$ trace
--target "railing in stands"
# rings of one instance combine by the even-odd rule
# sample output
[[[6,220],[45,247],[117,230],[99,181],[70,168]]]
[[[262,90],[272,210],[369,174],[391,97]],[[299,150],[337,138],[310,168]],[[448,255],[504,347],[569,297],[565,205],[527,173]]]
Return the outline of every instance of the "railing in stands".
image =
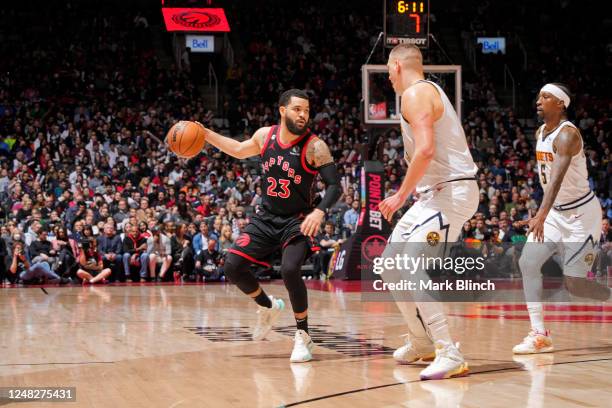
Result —
[[[507,64],[504,64],[504,89],[508,90],[508,78],[510,79],[512,88],[512,104],[513,110],[516,110],[516,89],[514,76],[513,76],[511,71]]]
[[[523,42],[521,38],[518,34],[515,33],[514,38],[515,40],[518,44],[521,51],[523,55],[523,70],[527,71],[528,63],[528,55],[525,47]]]
[[[213,66],[211,62],[209,62],[208,67],[208,83],[209,89],[214,89],[215,110],[217,110],[218,109],[219,91],[218,79],[216,75],[216,73]]]
[[[172,43],[173,55],[175,63],[178,68],[178,69],[182,69],[182,63],[181,59],[182,55],[182,48],[180,42],[176,33],[173,33],[172,38]]]
[[[476,56],[477,52],[475,44],[476,44],[476,37],[471,33],[463,32],[462,35],[463,39],[463,43],[464,49],[467,55],[467,59],[470,64],[473,71],[476,72],[477,70],[477,62]]]
[[[226,32],[223,37],[223,52],[225,60],[228,65],[228,67],[233,67],[234,63],[234,51],[228,34]]]

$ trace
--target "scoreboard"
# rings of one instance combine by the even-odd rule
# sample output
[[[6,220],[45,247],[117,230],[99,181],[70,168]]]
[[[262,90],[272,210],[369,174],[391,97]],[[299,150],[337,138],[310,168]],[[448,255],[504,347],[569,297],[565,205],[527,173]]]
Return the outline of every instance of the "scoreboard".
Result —
[[[385,38],[385,46],[392,47],[398,44],[413,44],[423,48],[427,48],[429,44],[429,0],[417,1],[393,0],[384,0],[384,8],[385,22],[384,26]]]

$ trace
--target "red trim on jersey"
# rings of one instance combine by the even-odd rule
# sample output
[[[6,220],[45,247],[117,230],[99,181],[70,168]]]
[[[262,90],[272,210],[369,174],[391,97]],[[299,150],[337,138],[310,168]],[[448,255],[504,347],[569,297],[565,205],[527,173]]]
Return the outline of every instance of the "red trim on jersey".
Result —
[[[279,131],[279,136],[277,137],[277,141],[279,145],[282,149],[286,149],[295,145],[300,142],[303,138],[309,135],[310,135],[310,129],[306,129],[308,130],[302,135],[288,144],[286,145],[281,141],[280,137],[280,133]]]
[[[271,265],[265,262],[261,261],[258,260],[248,255],[241,251],[231,248],[227,252],[233,253],[242,257],[252,262],[253,263],[261,265],[266,267],[270,267]]]
[[[264,156],[263,155],[268,146],[271,136],[273,133],[276,126],[277,125],[275,125],[271,127],[269,132],[267,136],[266,137],[264,144],[260,153],[260,156]]]
[[[315,175],[319,172],[307,162],[306,157],[307,147],[311,140],[317,136],[315,135],[311,135],[304,145],[302,149],[301,156],[301,162],[303,169],[307,171],[307,172]]]

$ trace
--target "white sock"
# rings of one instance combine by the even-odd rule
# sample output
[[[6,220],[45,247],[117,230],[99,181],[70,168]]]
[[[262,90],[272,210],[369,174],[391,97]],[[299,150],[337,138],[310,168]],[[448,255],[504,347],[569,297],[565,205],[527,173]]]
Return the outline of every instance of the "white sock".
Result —
[[[538,302],[527,302],[527,307],[530,319],[532,329],[539,333],[546,333],[546,330],[544,326],[543,308],[542,303]]]
[[[435,302],[418,302],[417,307],[419,308],[420,314],[434,342],[439,341],[443,341],[453,344],[450,334],[447,320],[443,310],[443,304]]]
[[[414,302],[410,302],[398,301],[396,303],[406,322],[408,327],[408,334],[411,341],[417,340],[418,341],[426,344],[431,343],[430,337],[425,330],[421,321],[417,315],[417,310],[416,306]]]

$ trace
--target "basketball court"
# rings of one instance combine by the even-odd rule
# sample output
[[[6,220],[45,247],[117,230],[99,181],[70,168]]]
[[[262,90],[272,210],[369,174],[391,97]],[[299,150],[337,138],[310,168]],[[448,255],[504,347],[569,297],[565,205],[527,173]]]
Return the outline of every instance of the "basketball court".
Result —
[[[311,334],[316,345],[312,363],[290,364],[288,358],[293,345],[294,323],[291,313],[286,310],[267,341],[251,341],[251,328],[256,320],[255,305],[230,284],[150,286],[146,285],[91,287],[5,288],[0,298],[2,359],[0,381],[2,387],[39,386],[76,387],[76,403],[26,403],[22,406],[121,407],[278,407],[287,406],[332,407],[400,406],[415,407],[604,407],[612,404],[612,305],[547,304],[547,323],[555,336],[556,353],[512,358],[511,347],[524,336],[528,328],[528,314],[521,304],[483,304],[457,303],[447,305],[451,330],[470,363],[471,376],[424,383],[417,378],[422,365],[398,366],[391,357],[393,349],[401,345],[404,322],[394,302],[362,302],[358,282],[308,281],[311,313]],[[282,282],[263,285],[268,293],[287,298]]]
[[[403,343],[408,324],[393,301],[367,301],[361,283],[373,275],[361,265],[381,255],[393,226],[383,219],[379,205],[385,197],[386,170],[380,161],[367,160],[379,140],[400,127],[401,102],[390,80],[386,51],[401,43],[432,50],[424,67],[425,78],[436,82],[448,97],[460,121],[470,114],[461,86],[470,75],[480,76],[474,55],[468,52],[462,65],[447,54],[429,28],[429,1],[411,2],[386,0],[383,4],[384,25],[361,69],[360,117],[368,133],[353,146],[360,151],[359,220],[347,241],[335,247],[327,273],[331,280],[305,280],[308,291],[308,328],[315,345],[313,360],[303,363],[289,363],[297,326],[282,279],[261,282],[266,294],[284,299],[287,306],[265,341],[253,341],[252,332],[257,320],[257,304],[230,283],[116,283],[82,286],[21,286],[0,284],[0,406],[39,407],[296,407],[557,407],[612,407],[612,303],[545,303],[546,326],[554,337],[555,353],[513,356],[512,349],[528,333],[530,325],[519,273],[507,274],[506,281],[512,293],[508,301],[445,303],[450,331],[469,364],[469,376],[435,381],[420,381],[419,373],[428,363],[398,365],[391,355]],[[224,8],[182,8],[181,2],[160,2],[166,31],[172,34],[170,63],[189,62],[187,51],[215,54],[224,60],[223,73],[235,64]],[[172,126],[164,142],[177,157],[193,158],[206,146],[201,125],[183,120]],[[73,388],[74,402],[35,402],[5,398],[11,388]],[[213,59],[190,53],[194,62],[206,61],[208,84],[199,85],[209,111],[219,110],[226,84],[218,82]],[[516,88],[510,68],[504,64],[504,91],[516,111]],[[521,124],[530,136],[536,131],[532,111]],[[505,37],[477,37],[491,47],[506,43]],[[293,149],[286,154],[301,157],[301,169],[309,174],[304,153]],[[606,275],[602,284],[612,287],[612,275]],[[164,36],[150,41],[161,49]],[[441,236],[435,231],[431,245],[436,246]],[[270,197],[286,197],[262,188]],[[372,55],[382,46],[382,59]],[[225,26],[211,31],[208,26],[219,24]],[[520,42],[527,69],[527,52]],[[269,145],[266,138],[260,157]],[[560,279],[552,289],[561,288]]]

